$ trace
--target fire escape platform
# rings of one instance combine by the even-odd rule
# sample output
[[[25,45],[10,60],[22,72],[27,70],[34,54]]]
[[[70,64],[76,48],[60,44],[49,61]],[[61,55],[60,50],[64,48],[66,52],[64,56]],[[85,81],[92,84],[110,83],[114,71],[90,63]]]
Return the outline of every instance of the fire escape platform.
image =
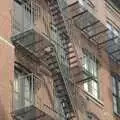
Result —
[[[18,120],[24,119],[25,120],[55,120],[52,118],[44,112],[40,110],[33,105],[30,105],[32,106],[22,108],[18,110],[16,110],[16,111],[12,113],[13,118],[16,118]]]
[[[23,76],[18,79],[24,83],[25,83],[25,80],[31,80],[31,96],[28,101],[28,98],[27,100],[28,104],[25,104],[25,100],[26,100],[23,96],[23,104],[21,104],[21,105],[16,108],[18,109],[13,109],[13,111],[11,113],[12,117],[16,119],[17,120],[56,120],[60,117],[63,117],[60,113],[56,112],[53,107],[48,106],[47,104],[42,102],[40,96],[41,95],[38,90],[42,87],[45,87],[44,82],[44,80],[32,73],[30,73],[28,74]],[[16,105],[14,101],[14,98],[13,101],[14,106]],[[22,84],[24,85],[26,84]]]
[[[80,29],[82,33],[83,33],[85,37],[93,43],[99,48],[104,48],[107,52],[109,56],[113,59],[118,62],[120,61],[120,35],[116,34],[112,31],[105,25],[99,20],[89,11],[82,5],[81,4],[79,1],[76,2],[71,5],[67,7],[70,8],[72,15],[73,15],[72,18],[74,21],[75,26],[79,29]],[[119,28],[117,29],[118,33],[119,33]],[[74,8],[74,12],[73,10]],[[111,34],[113,35],[110,35]]]
[[[36,30],[34,29],[29,30],[27,31],[14,36],[11,38],[13,43],[17,48],[17,46],[21,46],[23,47],[37,56],[41,57],[42,53],[43,51],[44,53],[44,50],[50,46],[51,46],[51,44],[49,40],[45,35],[44,33],[40,33],[36,32]]]

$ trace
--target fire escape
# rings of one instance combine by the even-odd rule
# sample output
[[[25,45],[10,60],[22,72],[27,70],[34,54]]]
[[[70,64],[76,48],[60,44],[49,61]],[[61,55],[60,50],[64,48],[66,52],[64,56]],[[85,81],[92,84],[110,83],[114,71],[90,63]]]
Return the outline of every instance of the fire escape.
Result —
[[[23,1],[22,6],[23,10],[22,13],[25,14],[25,12],[29,13],[30,21],[29,25],[27,20],[27,26],[23,25],[25,24],[25,16],[22,17],[23,23],[22,22],[23,27],[21,31],[12,36],[12,41],[16,48],[17,49],[22,50],[20,51],[25,52],[25,55],[28,56],[34,60],[43,64],[52,72],[54,86],[55,92],[56,97],[60,99],[59,100],[63,109],[64,117],[65,120],[71,120],[75,118],[78,118],[76,112],[74,93],[74,86],[72,82],[70,80],[69,65],[69,60],[70,58],[68,57],[69,51],[69,47],[68,45],[70,41],[69,42],[69,37],[67,34],[66,26],[65,26],[63,17],[60,10],[58,3],[58,1],[54,0],[52,0],[48,2],[51,15],[52,15],[52,22],[51,29],[53,29],[50,33],[51,35],[55,34],[56,37],[49,36],[48,34],[41,32],[40,27],[41,26],[37,26],[36,21],[40,22],[39,21],[39,14],[34,10],[39,10],[38,6],[39,6],[38,2],[36,5],[36,0],[33,0],[29,1]],[[55,119],[59,119],[57,118],[51,117],[40,110],[39,109],[41,108],[34,103],[33,102],[32,106],[21,108],[13,112],[12,114],[15,119],[22,119],[29,120],[38,119],[42,119],[46,120],[46,119],[50,120]],[[13,24],[16,26],[15,14],[14,13],[13,20]],[[36,100],[39,99],[37,96]],[[32,113],[34,115],[31,117]],[[38,15],[36,18],[36,14]],[[34,86],[33,89],[35,90]],[[52,112],[47,112],[50,113]]]
[[[75,26],[82,32],[84,36],[100,49],[103,48],[108,54],[111,59],[118,63],[119,63],[120,56],[119,55],[119,39],[120,41],[119,32],[119,28],[117,28],[114,30],[111,29],[109,25],[104,25],[99,19],[98,20],[94,14],[87,9],[86,1],[84,1],[80,0],[82,1],[82,5],[80,1],[77,1],[73,3],[73,4],[69,6],[71,10],[72,7],[75,8],[74,11],[70,11],[73,16],[70,18],[73,19]],[[91,0],[86,0],[89,1]]]
[[[32,0],[27,3],[27,4],[23,2],[22,6],[24,10],[21,12],[25,13],[25,11],[29,11],[30,21],[31,19],[30,24],[27,24],[27,26],[24,26],[25,22],[24,19],[25,19],[23,15],[23,29],[12,37],[12,41],[16,48],[24,52],[25,52],[26,56],[28,56],[34,60],[43,64],[52,72],[54,86],[55,92],[56,97],[58,98],[61,104],[62,108],[64,112],[64,119],[67,120],[71,120],[75,119],[79,120],[80,118],[78,114],[77,111],[83,108],[78,104],[82,98],[85,103],[85,99],[76,92],[76,82],[75,84],[71,81],[71,77],[70,68],[71,64],[74,64],[74,62],[71,62],[71,59],[77,57],[77,53],[76,52],[75,49],[74,40],[70,41],[68,30],[65,23],[65,18],[67,13],[65,13],[64,8],[70,8],[75,6],[76,10],[72,11],[72,16],[73,15],[71,19],[73,20],[76,27],[81,30],[85,37],[92,42],[99,48],[104,47],[112,59],[115,59],[117,62],[120,61],[120,56],[118,56],[119,50],[119,46],[115,42],[119,37],[120,36],[116,35],[111,31],[103,24],[82,5],[81,5],[79,1],[76,2],[69,6],[68,7],[66,1],[56,0],[48,0],[48,2],[50,13],[52,17],[51,24],[51,29],[49,34],[42,32],[40,26],[38,25],[40,16],[39,15],[39,6],[41,12],[41,5],[40,7],[38,3],[36,5],[36,0]],[[23,118],[26,120],[40,119],[47,120],[55,120],[58,118],[51,117],[45,113],[40,110],[40,107],[35,105],[35,102],[33,105],[28,108],[20,109],[14,112],[13,116],[17,119],[25,117]],[[80,82],[84,82],[90,79],[94,79],[92,75],[83,69],[81,63],[78,62],[77,72],[79,70],[78,77],[84,76],[84,75],[89,77],[84,78],[79,81]],[[72,57],[68,56],[71,52],[70,50],[73,47],[73,50],[71,51],[76,53]],[[29,111],[31,111],[31,114],[34,113],[34,115],[31,119]],[[108,36],[108,34],[111,34],[112,32],[113,36]],[[73,46],[69,45],[73,42]],[[13,18],[13,23],[16,22]],[[20,24],[15,24],[15,26],[16,26]],[[38,115],[40,116],[36,116],[36,114]],[[75,74],[74,77],[76,76]]]
[[[95,12],[94,9],[95,6],[93,5],[91,0],[75,0],[77,1],[73,3],[68,6],[67,9],[69,10],[71,17],[72,18],[68,18],[72,20],[76,28],[77,27],[85,38],[90,41],[90,43],[94,44],[98,50],[100,50],[102,49],[106,51],[110,59],[110,61],[114,62],[118,64],[120,63],[120,48],[119,50],[120,44],[120,34],[119,32],[120,28],[112,29],[111,29],[109,25],[106,25],[101,22],[98,18],[96,18],[95,14],[92,14]],[[86,82],[92,79],[95,79],[91,76],[93,75],[89,75],[81,67],[81,63],[79,62],[78,63],[79,65],[78,64],[79,68],[77,69],[82,69],[83,73],[84,73],[87,74],[88,77],[85,79],[79,81],[76,85],[79,85],[79,82],[81,85],[81,82]],[[74,47],[74,51],[75,49],[75,42],[73,38],[71,41]],[[77,60],[78,61],[79,61],[79,58],[77,56],[78,56],[76,53]],[[79,73],[78,77],[80,75]],[[92,9],[91,11],[89,10]],[[84,78],[83,75],[82,77]],[[80,107],[79,109],[81,109]],[[82,58],[83,60],[83,57]],[[87,109],[86,110],[87,112]]]
[[[120,28],[116,28],[115,30],[111,29],[109,25],[104,25],[93,13],[95,6],[90,0],[85,0],[87,1],[82,0],[82,5],[80,1],[77,0],[72,4],[68,6],[65,4],[67,4],[66,1],[61,2],[61,1],[58,0],[59,5],[64,21],[71,20],[72,20],[74,24],[81,32],[85,37],[88,40],[95,45],[98,49],[98,50],[102,49],[106,51],[107,52],[110,59],[110,61],[114,62],[118,64],[119,64],[120,60],[120,48],[119,50],[120,44],[120,34],[119,32]],[[76,89],[78,85],[80,82],[80,84],[88,81],[92,79],[95,79],[93,75],[84,69],[83,70],[83,65],[80,61],[76,52],[75,43],[74,39],[73,39],[69,42],[72,43],[72,48],[75,50],[71,51],[75,54],[71,57],[78,59],[75,61],[78,65],[75,69],[71,68],[69,69],[73,69],[73,73],[77,67],[78,74],[73,76],[72,77],[75,77],[72,79],[76,79],[77,75],[80,78],[79,81],[75,81],[74,87],[70,87],[72,88],[76,87]],[[71,99],[73,106],[75,112],[77,113],[77,110],[81,110],[83,108],[77,104],[79,103],[76,101],[79,97],[79,94],[76,90],[77,97]],[[70,13],[71,17],[72,18],[66,18],[67,14],[67,13],[63,10],[68,9],[68,11],[71,9]],[[54,14],[52,15],[57,16],[59,12],[60,11],[56,11],[53,9]],[[68,29],[72,29],[72,27],[70,28],[65,29],[68,31],[69,31]],[[76,117],[79,119],[82,117],[80,116]],[[80,59],[84,59],[83,55]],[[77,105],[79,106],[77,108],[76,105]],[[70,36],[69,34],[68,32],[68,36]],[[88,10],[93,9],[90,11]],[[69,60],[71,61],[72,58]],[[70,75],[70,80],[71,78],[71,76]],[[81,96],[80,100],[82,98]],[[85,98],[84,101],[86,101]],[[75,100],[76,103],[74,103]],[[88,104],[86,103],[85,103],[86,105]],[[87,111],[87,110],[88,109],[84,110]],[[71,49],[70,47],[69,50]],[[70,65],[71,67],[71,62]],[[88,77],[83,77],[86,76]],[[51,6],[53,6],[52,4]],[[60,23],[59,25],[61,25]],[[72,64],[74,64],[73,62]]]

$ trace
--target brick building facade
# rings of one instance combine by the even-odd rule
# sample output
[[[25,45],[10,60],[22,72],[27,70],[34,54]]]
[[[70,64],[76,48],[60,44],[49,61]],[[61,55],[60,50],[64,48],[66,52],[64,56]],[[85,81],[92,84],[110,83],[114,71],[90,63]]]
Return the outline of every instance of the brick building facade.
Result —
[[[0,72],[0,120],[74,120],[120,120],[120,72],[119,63],[120,59],[119,52],[120,33],[119,32],[120,26],[119,1],[111,0],[62,0],[7,0],[5,1],[1,1],[0,14],[0,55],[1,59]]]

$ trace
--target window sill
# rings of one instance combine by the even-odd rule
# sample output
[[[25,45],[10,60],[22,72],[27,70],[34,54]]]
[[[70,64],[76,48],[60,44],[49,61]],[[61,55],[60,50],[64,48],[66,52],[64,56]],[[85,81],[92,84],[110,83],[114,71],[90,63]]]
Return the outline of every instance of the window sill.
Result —
[[[92,94],[84,90],[84,91],[87,96],[85,97],[89,100],[90,100],[100,107],[103,108],[104,107],[104,103],[99,99],[95,98]]]

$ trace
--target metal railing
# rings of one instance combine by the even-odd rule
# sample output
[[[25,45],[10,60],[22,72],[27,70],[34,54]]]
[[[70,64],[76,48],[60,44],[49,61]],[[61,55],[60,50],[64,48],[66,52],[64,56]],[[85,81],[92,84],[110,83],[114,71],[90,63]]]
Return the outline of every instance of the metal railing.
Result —
[[[45,85],[44,79],[42,79],[32,73],[25,75],[19,78],[20,81],[22,81],[22,85],[23,91],[22,89],[23,93],[22,92],[21,96],[19,96],[19,101],[21,98],[21,104],[18,106],[15,105],[19,102],[15,100],[16,95],[15,92],[15,85],[13,88],[13,110],[12,115],[17,118],[17,116],[20,117],[23,115],[25,116],[25,114],[29,113],[31,111],[34,113],[31,113],[31,119],[34,116],[35,117],[39,116],[38,114],[41,114],[41,112],[45,114],[47,116],[53,118],[53,120],[59,120],[60,118],[64,118],[64,116],[60,113],[59,113],[51,107],[46,104],[45,103],[43,97],[44,99],[44,94],[41,93],[44,91]],[[39,111],[37,115],[35,116],[35,112],[38,111]],[[28,117],[27,114],[26,116]]]
[[[116,8],[114,4],[109,0],[105,0],[105,3],[107,11],[114,17],[118,20],[120,19],[120,10]],[[108,15],[108,17],[109,17],[109,16]]]
[[[83,3],[84,7],[88,6],[92,8],[93,10],[95,7],[95,6],[91,0],[83,0]]]
[[[14,35],[30,30],[32,28],[37,28],[37,29],[42,27],[42,31],[43,29],[47,34],[51,34],[48,32],[50,32],[50,28],[51,18],[49,14],[42,5],[41,6],[37,0],[31,0],[27,2],[23,1],[20,3],[22,4],[20,4],[15,1],[13,3],[12,20],[12,31],[13,35]],[[39,30],[41,30],[40,28]]]
[[[60,70],[63,77],[64,82],[66,87],[67,92],[70,99],[70,101],[71,103],[76,116],[76,119],[79,120],[80,118],[79,113],[78,113],[81,108],[81,107],[80,103],[78,106],[79,101],[82,100],[81,104],[82,102],[83,104],[83,100],[85,102],[84,105],[87,103],[83,97],[84,96],[81,96],[78,92],[76,88],[78,87],[73,83],[72,83],[70,79],[71,79],[70,77],[69,68],[70,70],[69,65],[68,63],[68,66],[64,66],[66,65],[60,63],[59,58],[59,56],[56,56]],[[68,28],[68,26],[66,26],[66,19],[67,21],[69,17],[68,14],[66,7],[67,9],[67,2],[64,0],[65,1],[57,0],[58,2],[59,8],[61,12],[61,14],[63,17],[63,19],[65,23],[64,23],[68,32],[69,32]],[[69,34],[71,33],[67,33]],[[64,61],[63,62],[64,64]]]

